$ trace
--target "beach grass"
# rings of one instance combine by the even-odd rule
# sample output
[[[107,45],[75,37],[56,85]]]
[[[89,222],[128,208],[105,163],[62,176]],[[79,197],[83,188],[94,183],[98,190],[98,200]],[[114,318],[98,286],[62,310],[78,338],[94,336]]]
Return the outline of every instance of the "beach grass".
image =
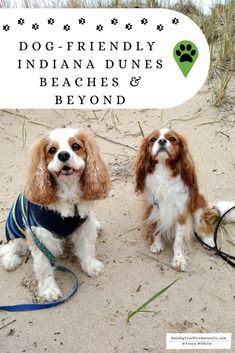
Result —
[[[201,6],[196,4],[190,0],[180,0],[173,5],[170,0],[106,0],[53,0],[49,1],[43,0],[24,0],[15,2],[8,0],[0,0],[0,7],[4,8],[11,7],[16,7],[35,8],[44,7],[93,8],[153,8],[169,8],[180,12],[190,17],[201,28],[205,35],[210,46],[211,60],[210,70],[208,79],[211,89],[211,99],[214,105],[219,107],[226,103],[227,97],[227,92],[232,78],[235,72],[235,4],[234,0],[227,0],[226,4],[221,4],[217,1],[208,15],[204,13]]]

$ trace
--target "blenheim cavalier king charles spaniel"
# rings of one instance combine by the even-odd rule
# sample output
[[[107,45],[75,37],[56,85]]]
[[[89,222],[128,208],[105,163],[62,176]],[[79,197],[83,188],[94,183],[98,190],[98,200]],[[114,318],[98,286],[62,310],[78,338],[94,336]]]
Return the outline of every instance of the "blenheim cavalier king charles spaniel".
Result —
[[[6,270],[13,270],[19,266],[22,260],[21,255],[25,254],[29,247],[33,258],[33,267],[37,278],[39,295],[47,301],[57,300],[62,294],[54,278],[54,270],[48,259],[35,244],[32,238],[32,233],[44,244],[49,251],[56,256],[60,255],[63,250],[64,239],[70,237],[74,245],[74,253],[78,258],[84,272],[91,276],[95,276],[103,273],[104,265],[95,257],[95,243],[100,226],[91,209],[92,201],[105,198],[109,191],[109,178],[108,171],[101,157],[93,136],[85,130],[67,128],[54,130],[40,140],[32,147],[31,158],[25,190],[17,199],[10,212],[6,225],[6,244],[1,247],[0,252],[1,263]]]
[[[174,131],[169,129],[154,130],[149,136],[144,138],[139,150],[136,165],[136,192],[143,193],[146,203],[146,208],[144,216],[144,220],[146,227],[146,236],[151,242],[150,252],[157,253],[163,250],[166,240],[174,239],[173,249],[174,253],[172,264],[179,271],[184,270],[186,266],[186,249],[191,237],[194,235],[194,231],[210,246],[214,247],[213,234],[215,224],[221,212],[229,208],[227,203],[218,205],[218,208],[209,208],[205,199],[202,194],[200,194],[194,162],[188,148],[185,138]]]

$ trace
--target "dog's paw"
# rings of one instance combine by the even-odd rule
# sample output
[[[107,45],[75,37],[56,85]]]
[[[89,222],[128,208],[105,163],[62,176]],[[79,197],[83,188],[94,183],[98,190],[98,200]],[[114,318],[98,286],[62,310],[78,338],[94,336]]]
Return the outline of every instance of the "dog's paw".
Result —
[[[153,243],[150,247],[150,251],[153,253],[160,253],[164,248],[162,243]]]
[[[180,257],[174,257],[171,264],[172,264],[172,265],[176,270],[180,272],[180,271],[184,271],[186,268],[186,263],[187,265],[186,259],[182,256]]]
[[[39,296],[44,300],[50,302],[55,301],[62,297],[62,293],[58,286],[56,284],[50,285],[49,284],[46,286],[39,286]]]
[[[88,276],[93,277],[101,275],[104,271],[104,266],[102,262],[96,259],[91,259],[87,263],[83,264],[85,263],[82,264],[82,268],[84,271]]]
[[[22,262],[22,260],[18,255],[14,254],[6,254],[1,257],[1,264],[4,269],[8,271],[14,271]]]
[[[214,239],[213,236],[207,236],[209,237],[205,237],[202,239],[204,243],[208,245],[213,248],[215,247]]]

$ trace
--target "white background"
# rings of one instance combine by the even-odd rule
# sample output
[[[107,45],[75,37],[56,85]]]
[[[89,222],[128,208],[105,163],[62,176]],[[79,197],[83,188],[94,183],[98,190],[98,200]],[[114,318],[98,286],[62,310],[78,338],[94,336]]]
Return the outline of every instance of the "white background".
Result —
[[[0,89],[1,93],[0,108],[127,108],[167,108],[179,105],[191,98],[200,88],[205,81],[208,73],[210,60],[208,44],[203,34],[197,25],[187,17],[172,10],[159,9],[108,9],[1,9],[0,14],[0,43],[1,47],[0,66]],[[88,77],[108,77],[110,81],[114,77],[119,77],[119,86],[115,88],[111,86],[103,88],[98,84],[92,88],[85,85],[81,88],[75,86],[70,88],[54,87],[39,88],[39,77],[60,77],[62,83],[65,76],[72,82],[76,77]],[[46,60],[57,59],[58,67],[64,58],[68,63],[75,59],[83,59],[85,64],[90,58],[96,66],[96,70],[76,69],[40,69],[17,69],[17,59],[48,59]],[[190,40],[196,44],[199,51],[199,56],[188,76],[185,78],[176,63],[173,56],[173,49],[180,40]],[[154,63],[158,58],[163,60],[163,69],[131,69],[129,63],[129,68],[122,70],[116,64],[112,70],[104,70],[104,59],[111,59],[115,61],[126,58],[130,63],[132,59],[151,59]],[[78,52],[74,44],[74,50],[66,51],[66,41],[71,41],[75,43],[79,41],[91,42],[105,41],[107,49],[110,41],[119,41],[120,50],[116,52],[102,51],[92,51]],[[49,52],[44,49],[36,52],[30,49],[23,52],[19,52],[19,41],[24,41],[30,44],[35,41],[43,43],[51,40],[54,44],[56,50]],[[123,41],[129,41],[134,45],[138,40],[146,50],[139,52],[132,50],[124,52],[121,48]],[[129,83],[132,76],[142,77],[138,87],[131,87]],[[125,105],[116,105],[116,95],[122,95],[126,97]],[[112,105],[103,105],[103,95],[112,95]],[[55,106],[55,95],[62,95],[63,104]],[[90,98],[93,94],[99,98],[99,103],[95,105],[90,104]],[[74,105],[67,105],[67,95],[74,95]],[[150,53],[146,41],[155,42],[154,50]],[[55,24],[51,27],[46,21],[51,17],[55,19]],[[110,22],[113,17],[118,18],[118,23],[115,27]],[[18,18],[25,18],[25,23],[21,26],[17,24]],[[64,24],[70,24],[71,31],[63,31]],[[86,19],[86,23],[82,26],[77,20],[82,17]],[[174,17],[179,18],[179,22],[176,26],[171,22]],[[35,31],[31,28],[33,23],[39,24],[39,29]],[[164,30],[159,32],[156,28],[158,24],[163,24]],[[79,96],[85,95],[84,105],[80,104]],[[140,24],[143,17],[148,19],[148,25]],[[125,27],[127,23],[132,23],[132,29],[128,31]],[[1,29],[8,23],[10,30],[6,32]],[[103,31],[97,31],[96,26],[100,24],[104,27]],[[57,48],[62,45],[62,49]]]

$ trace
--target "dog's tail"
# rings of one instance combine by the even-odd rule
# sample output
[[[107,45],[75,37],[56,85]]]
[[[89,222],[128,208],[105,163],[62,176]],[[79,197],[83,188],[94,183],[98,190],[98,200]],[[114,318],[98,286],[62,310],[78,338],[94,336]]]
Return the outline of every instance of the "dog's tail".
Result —
[[[232,208],[234,208],[229,212],[227,213],[223,219],[223,223],[231,223],[235,222],[235,208],[232,207],[235,207],[235,200],[233,201],[219,201],[213,205],[213,209],[214,208],[219,211],[220,216],[223,216],[225,213],[226,212]]]

